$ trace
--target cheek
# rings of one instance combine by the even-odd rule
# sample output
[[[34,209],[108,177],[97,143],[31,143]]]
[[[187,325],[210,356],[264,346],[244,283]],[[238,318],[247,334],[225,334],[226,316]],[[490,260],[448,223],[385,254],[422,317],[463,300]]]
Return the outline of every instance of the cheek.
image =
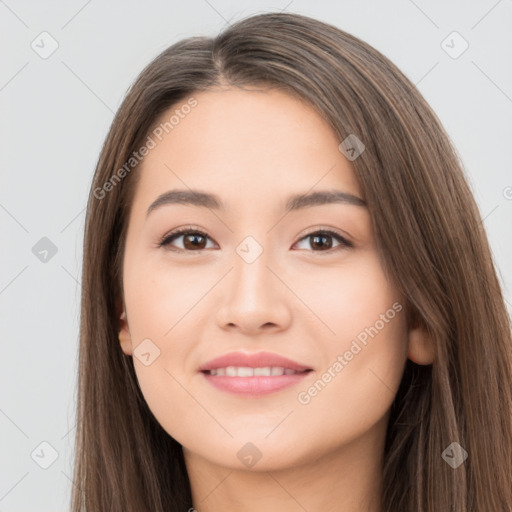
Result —
[[[313,269],[308,267],[291,269],[286,277],[287,282],[293,283],[293,291],[307,307],[301,307],[305,313],[312,313],[306,317],[317,324],[320,340],[327,343],[326,347],[334,347],[340,351],[346,342],[355,338],[359,335],[364,338],[365,329],[378,322],[377,327],[382,327],[381,316],[384,315],[386,320],[398,318],[398,321],[393,321],[394,327],[403,326],[402,316],[395,310],[403,308],[401,296],[387,280],[379,260],[373,251],[368,250],[350,254],[346,259],[336,266],[319,265]],[[394,303],[399,304],[393,308]]]
[[[210,278],[199,266],[193,269],[172,265],[163,261],[145,261],[141,258],[140,263],[134,266],[137,270],[128,270],[125,275],[125,291],[127,307],[130,314],[131,323],[130,327],[133,341],[152,336],[160,340],[171,338],[175,328],[180,329],[180,322],[193,315],[192,309],[198,304],[202,297],[215,281],[210,272]]]
[[[218,280],[220,276],[205,265],[188,266],[170,263],[163,258],[153,258],[142,255],[125,266],[124,284],[125,298],[129,319],[130,332],[132,341],[134,366],[141,389],[148,404],[163,425],[168,424],[173,413],[185,413],[194,407],[194,402],[182,387],[189,388],[188,380],[195,371],[196,360],[191,357],[204,336],[201,333],[210,316],[205,313],[205,305],[208,300],[208,291]],[[143,357],[139,356],[147,353],[151,355]]]
[[[309,277],[299,280],[302,296],[308,298],[307,303],[320,319],[314,321],[322,335],[317,337],[323,365],[311,386],[300,388],[297,398],[300,408],[307,413],[309,422],[321,429],[326,416],[346,434],[359,432],[369,427],[383,417],[391,405],[401,380],[407,356],[407,345],[405,316],[402,298],[386,279],[376,255],[367,253],[343,267],[316,272],[315,278]],[[332,429],[332,436],[339,435]]]

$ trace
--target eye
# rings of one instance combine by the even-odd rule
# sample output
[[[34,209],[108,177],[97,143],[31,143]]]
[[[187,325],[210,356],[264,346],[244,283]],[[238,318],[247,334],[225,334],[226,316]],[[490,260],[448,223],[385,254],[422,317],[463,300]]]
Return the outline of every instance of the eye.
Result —
[[[309,241],[311,247],[321,248],[319,250],[314,250],[314,252],[328,252],[353,246],[354,245],[338,233],[331,230],[318,230],[308,234],[299,240],[298,244],[304,240]],[[338,243],[338,245],[333,247],[332,239],[334,238]]]
[[[165,235],[158,244],[159,247],[167,247],[171,250],[192,252],[193,251],[200,251],[206,248],[207,240],[211,240],[209,236],[201,230],[191,227],[185,227]],[[305,240],[310,242],[313,252],[327,252],[354,246],[340,234],[331,230],[325,230],[318,230],[310,233],[300,239],[294,246]],[[184,246],[180,248],[172,247],[171,243],[182,237]],[[338,245],[333,247],[332,238],[337,241]]]
[[[185,227],[165,235],[163,239],[159,243],[159,247],[170,246],[176,239],[183,238],[184,248],[178,248],[170,247],[171,250],[178,250],[195,251],[205,249],[206,240],[210,238],[203,231],[190,227]]]

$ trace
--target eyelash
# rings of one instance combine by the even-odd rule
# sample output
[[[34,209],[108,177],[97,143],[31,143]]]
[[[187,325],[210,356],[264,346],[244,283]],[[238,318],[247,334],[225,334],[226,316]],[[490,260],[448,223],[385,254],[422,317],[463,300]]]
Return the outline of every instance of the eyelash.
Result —
[[[332,253],[332,252],[340,249],[353,248],[353,244],[350,242],[337,232],[330,229],[317,228],[316,230],[305,234],[297,241],[299,242],[308,237],[321,234],[328,235],[337,240],[341,244],[336,247],[325,250],[321,250],[317,251],[311,250],[311,252],[320,253]],[[198,229],[193,226],[186,226],[185,228],[180,228],[165,235],[160,240],[157,247],[164,247],[169,245],[173,241],[181,235],[191,234],[195,234],[211,239],[207,234],[200,229]],[[169,250],[180,252],[186,252],[190,253],[195,252],[199,253],[204,251],[204,249],[195,251],[178,248],[170,248]]]

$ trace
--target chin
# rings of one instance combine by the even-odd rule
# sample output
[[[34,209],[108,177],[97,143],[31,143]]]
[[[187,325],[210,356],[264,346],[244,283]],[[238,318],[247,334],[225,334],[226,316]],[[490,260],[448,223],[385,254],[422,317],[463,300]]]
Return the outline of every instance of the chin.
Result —
[[[211,464],[238,471],[249,471],[253,472],[276,471],[293,468],[317,457],[312,455],[308,457],[307,452],[303,452],[305,447],[301,444],[301,452],[295,451],[299,441],[288,438],[287,441],[277,438],[273,441],[263,438],[269,431],[264,434],[253,435],[249,434],[227,440],[206,444],[193,450],[184,449],[189,456],[203,458]]]

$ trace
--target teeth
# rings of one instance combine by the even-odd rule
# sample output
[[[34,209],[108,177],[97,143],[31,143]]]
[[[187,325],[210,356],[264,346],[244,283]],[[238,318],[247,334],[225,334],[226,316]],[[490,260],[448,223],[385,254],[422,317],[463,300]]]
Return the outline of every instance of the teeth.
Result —
[[[249,367],[238,367],[240,368],[231,367],[231,372],[227,374],[233,376],[247,377],[255,375],[254,374],[254,369]]]
[[[238,377],[267,376],[272,376],[291,375],[297,373],[299,373],[292,369],[286,369],[282,367],[259,367],[255,368],[249,367],[243,367],[227,366],[229,367],[209,370],[208,373],[211,375],[221,376]]]
[[[226,368],[226,376],[233,377],[237,376],[237,368],[235,367],[230,366]]]

